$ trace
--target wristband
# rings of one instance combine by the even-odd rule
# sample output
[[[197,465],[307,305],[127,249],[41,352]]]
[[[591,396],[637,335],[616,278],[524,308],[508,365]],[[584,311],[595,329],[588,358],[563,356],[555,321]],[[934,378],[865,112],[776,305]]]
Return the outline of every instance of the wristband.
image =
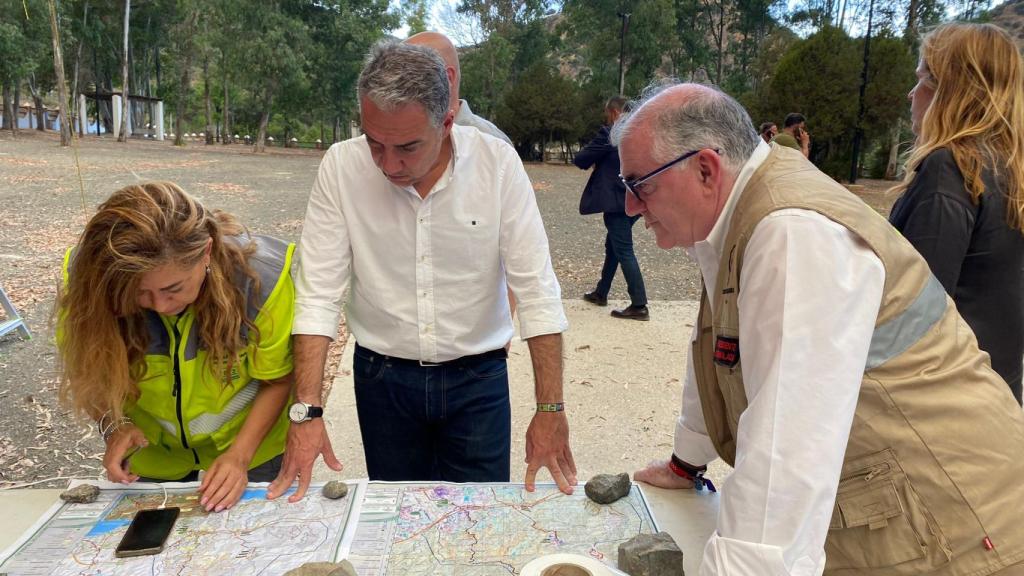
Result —
[[[537,412],[564,412],[564,402],[556,402],[554,403],[537,403],[536,408]]]
[[[694,484],[695,490],[702,490],[706,487],[711,492],[717,492],[717,491],[711,480],[704,477],[707,467],[705,466],[695,467],[686,463],[673,454],[668,464],[670,469],[674,473],[678,476],[691,480]]]

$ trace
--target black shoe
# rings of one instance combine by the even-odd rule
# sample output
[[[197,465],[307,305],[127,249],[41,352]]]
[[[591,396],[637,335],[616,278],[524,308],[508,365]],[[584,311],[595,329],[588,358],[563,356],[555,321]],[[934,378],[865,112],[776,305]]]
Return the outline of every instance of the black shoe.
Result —
[[[628,319],[644,321],[649,321],[649,312],[646,305],[640,306],[631,305],[626,308],[621,310],[612,310],[611,315],[616,318]]]
[[[595,291],[596,292],[585,293],[582,297],[584,301],[591,303],[598,306],[607,306],[607,296],[603,296],[599,294]]]

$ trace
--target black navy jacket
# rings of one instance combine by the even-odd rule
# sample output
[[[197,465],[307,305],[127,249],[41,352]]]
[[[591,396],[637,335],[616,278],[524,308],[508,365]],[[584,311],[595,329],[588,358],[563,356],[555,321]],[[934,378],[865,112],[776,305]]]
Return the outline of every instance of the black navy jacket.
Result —
[[[576,166],[582,169],[594,168],[584,190],[579,207],[580,214],[611,213],[625,213],[625,189],[619,177],[620,166],[617,148],[610,143],[608,126],[603,126],[592,141],[575,155],[573,162]]]
[[[993,368],[1009,383],[1020,403],[1021,393],[1022,359],[1024,355],[1024,234],[1019,230],[1011,229],[1007,222],[1006,184],[989,169],[983,172],[984,191],[976,206],[972,201],[961,173],[950,150],[939,149],[927,156],[921,163],[914,178],[904,194],[893,207],[889,220],[924,257],[936,277],[952,297],[961,315],[976,334],[981,349],[990,354]]]

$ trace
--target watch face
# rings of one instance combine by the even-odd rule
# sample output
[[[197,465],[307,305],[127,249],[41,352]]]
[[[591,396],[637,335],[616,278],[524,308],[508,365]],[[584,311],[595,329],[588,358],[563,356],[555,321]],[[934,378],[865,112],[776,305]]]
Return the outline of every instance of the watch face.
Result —
[[[301,422],[307,419],[307,407],[301,403],[295,403],[290,406],[288,414],[289,414],[289,419],[293,422]]]

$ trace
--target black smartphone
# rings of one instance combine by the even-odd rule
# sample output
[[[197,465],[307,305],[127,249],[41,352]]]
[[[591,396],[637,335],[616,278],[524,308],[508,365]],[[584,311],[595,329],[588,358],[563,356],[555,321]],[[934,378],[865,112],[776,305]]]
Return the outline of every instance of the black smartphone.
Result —
[[[168,508],[139,510],[135,515],[115,551],[115,557],[121,558],[156,554],[161,552],[180,512],[180,507],[169,507]]]

